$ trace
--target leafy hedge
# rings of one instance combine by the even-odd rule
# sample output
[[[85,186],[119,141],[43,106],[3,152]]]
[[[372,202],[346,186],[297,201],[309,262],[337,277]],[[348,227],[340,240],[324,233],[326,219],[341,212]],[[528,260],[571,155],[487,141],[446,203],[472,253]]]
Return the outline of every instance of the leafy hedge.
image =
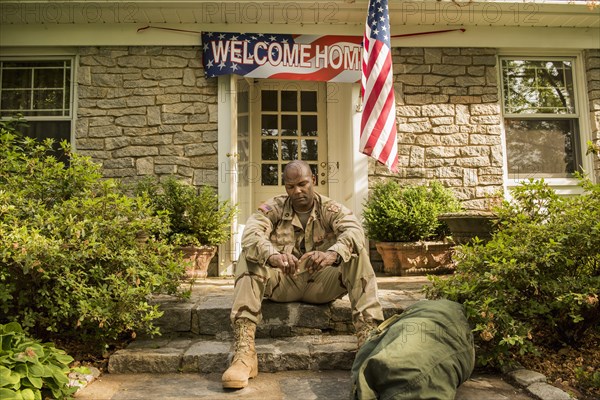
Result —
[[[71,370],[68,365],[74,360],[62,350],[55,348],[52,343],[42,343],[28,337],[17,323],[13,322],[5,325],[0,325],[0,399],[7,400],[40,400],[49,398],[58,399],[70,398],[76,392],[77,387],[69,385],[69,379],[67,375]]]
[[[478,355],[480,364],[497,366],[510,362],[514,355],[537,351],[537,344],[554,345],[566,344],[577,346],[589,329],[596,329],[600,318],[600,308],[598,296],[600,292],[600,185],[581,178],[581,185],[586,190],[582,196],[560,197],[542,181],[531,181],[513,189],[511,202],[505,202],[496,211],[499,217],[499,229],[488,243],[461,246],[457,250],[456,273],[451,278],[431,277],[433,284],[427,295],[434,298],[444,297],[464,304],[478,338]]]
[[[16,321],[37,338],[48,339],[54,337],[83,339],[100,346],[124,334],[139,332],[157,333],[153,320],[161,315],[156,306],[148,304],[149,294],[163,292],[176,293],[179,281],[183,274],[183,267],[168,244],[157,240],[142,242],[136,239],[138,232],[164,233],[167,229],[164,218],[154,215],[147,198],[125,196],[116,180],[101,180],[100,167],[86,158],[71,153],[66,143],[60,145],[70,160],[67,166],[53,155],[51,140],[41,143],[18,134],[12,121],[0,125],[0,323]]]
[[[402,187],[398,182],[389,180],[384,182],[377,183],[372,189],[371,193],[363,208],[364,227],[367,235],[370,239],[383,242],[409,242],[440,239],[450,233],[446,224],[438,220],[438,215],[442,213],[461,211],[461,206],[451,189],[445,187],[438,181],[433,181],[427,186],[410,186]]]

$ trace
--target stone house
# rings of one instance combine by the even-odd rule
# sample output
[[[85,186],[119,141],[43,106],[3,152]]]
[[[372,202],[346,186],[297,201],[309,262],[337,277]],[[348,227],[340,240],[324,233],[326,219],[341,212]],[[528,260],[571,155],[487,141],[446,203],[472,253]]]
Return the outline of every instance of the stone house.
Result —
[[[239,204],[242,212],[234,226],[233,251],[220,251],[220,271],[226,270],[234,258],[244,220],[262,199],[283,191],[279,178],[282,164],[297,156],[309,161],[318,177],[318,191],[337,199],[359,214],[371,183],[391,176],[387,169],[358,152],[360,85],[356,83],[253,79],[233,75],[205,78],[200,32],[241,32],[362,36],[368,0],[295,2],[205,1],[130,1],[1,2],[0,10],[0,117],[7,118],[19,111],[30,121],[30,135],[70,140],[76,151],[102,164],[105,176],[130,181],[149,175],[178,175],[196,185],[214,185],[222,196]],[[600,157],[588,151],[588,142],[600,146],[600,8],[595,0],[522,2],[509,0],[390,0],[389,11],[392,33],[405,36],[391,38],[400,172],[393,177],[405,183],[422,183],[436,178],[453,189],[468,209],[487,209],[493,196],[527,178],[544,178],[562,194],[575,194],[579,191],[572,173],[583,170],[600,181]]]

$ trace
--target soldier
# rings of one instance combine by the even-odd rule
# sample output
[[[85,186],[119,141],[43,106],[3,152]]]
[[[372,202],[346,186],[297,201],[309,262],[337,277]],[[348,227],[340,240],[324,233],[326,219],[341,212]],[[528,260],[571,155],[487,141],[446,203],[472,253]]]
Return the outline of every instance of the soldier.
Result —
[[[258,375],[257,356],[254,343],[256,325],[261,321],[261,302],[264,297],[277,302],[301,301],[314,304],[320,304],[330,302],[348,293],[352,308],[352,318],[360,346],[369,334],[383,319],[383,312],[377,297],[377,285],[375,275],[368,256],[363,229],[351,211],[334,201],[315,192],[313,186],[315,178],[308,164],[302,161],[292,161],[284,169],[283,178],[287,194],[275,197],[264,203],[248,220],[242,238],[242,252],[237,264],[233,306],[230,315],[234,332],[234,355],[231,365],[222,376],[223,388],[239,389],[247,386],[249,379]]]

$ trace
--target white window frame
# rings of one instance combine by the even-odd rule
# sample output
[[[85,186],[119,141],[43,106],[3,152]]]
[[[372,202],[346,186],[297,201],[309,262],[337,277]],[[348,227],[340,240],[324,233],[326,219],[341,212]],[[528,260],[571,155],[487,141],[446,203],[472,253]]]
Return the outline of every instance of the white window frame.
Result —
[[[506,133],[504,123],[504,118],[527,118],[529,114],[505,114],[502,63],[502,59],[524,59],[537,60],[541,59],[556,60],[565,60],[569,59],[573,61],[573,72],[574,100],[576,115],[568,114],[547,114],[548,117],[556,117],[570,119],[577,119],[579,127],[579,142],[580,166],[584,173],[593,173],[593,161],[591,157],[586,155],[586,142],[590,139],[591,128],[589,118],[589,111],[583,52],[579,51],[556,50],[551,52],[532,49],[528,50],[518,49],[503,49],[498,51],[497,70],[498,91],[501,104],[502,122],[501,126],[502,132],[503,165],[505,189],[510,189],[529,179],[527,178],[514,178],[509,175],[506,138]],[[575,195],[583,192],[576,178],[543,178],[559,195]]]
[[[77,99],[78,97],[76,76],[77,78],[78,56],[72,51],[66,51],[59,49],[44,49],[38,50],[34,49],[29,52],[25,49],[12,49],[3,52],[0,61],[27,62],[62,61],[70,61],[71,65],[70,70],[70,86],[69,113],[65,116],[23,116],[26,121],[70,121],[70,130],[69,141],[73,150],[75,150],[75,137],[77,109]],[[10,115],[5,116],[3,115],[0,119],[5,120],[9,120],[14,117]],[[0,95],[3,94],[0,87]]]

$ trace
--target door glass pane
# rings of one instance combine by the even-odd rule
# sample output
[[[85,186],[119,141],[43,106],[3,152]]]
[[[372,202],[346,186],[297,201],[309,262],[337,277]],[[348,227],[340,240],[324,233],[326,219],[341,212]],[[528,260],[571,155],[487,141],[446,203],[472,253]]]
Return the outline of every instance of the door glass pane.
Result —
[[[318,164],[309,164],[310,167],[313,174],[315,178],[315,182],[314,185],[317,186],[319,185]]]
[[[301,136],[317,136],[317,115],[301,115]]]
[[[301,92],[301,111],[317,111],[317,92],[315,91],[305,91]]]
[[[314,161],[318,160],[317,144],[317,140],[308,139],[301,139],[301,154],[302,160],[307,160]]]
[[[293,136],[297,135],[298,131],[298,116],[294,114],[294,115],[281,115],[282,129],[282,136]]]
[[[278,168],[277,164],[262,164],[261,179],[262,185],[268,185],[266,186],[274,185],[278,185]]]
[[[261,90],[261,111],[278,111],[277,96],[277,91],[273,90]]]
[[[277,115],[262,115],[261,122],[261,132],[262,136],[277,136],[278,134],[277,119]]]
[[[275,139],[262,139],[262,160],[278,160],[278,141]]]
[[[281,140],[282,151],[281,156],[282,160],[290,161],[298,159],[298,140]]]
[[[297,92],[295,91],[282,91],[281,94],[281,110],[284,111],[297,111]]]
[[[578,137],[576,120],[567,119],[543,120],[505,119],[509,178],[514,179],[553,177],[570,177],[576,170],[578,155]]]

